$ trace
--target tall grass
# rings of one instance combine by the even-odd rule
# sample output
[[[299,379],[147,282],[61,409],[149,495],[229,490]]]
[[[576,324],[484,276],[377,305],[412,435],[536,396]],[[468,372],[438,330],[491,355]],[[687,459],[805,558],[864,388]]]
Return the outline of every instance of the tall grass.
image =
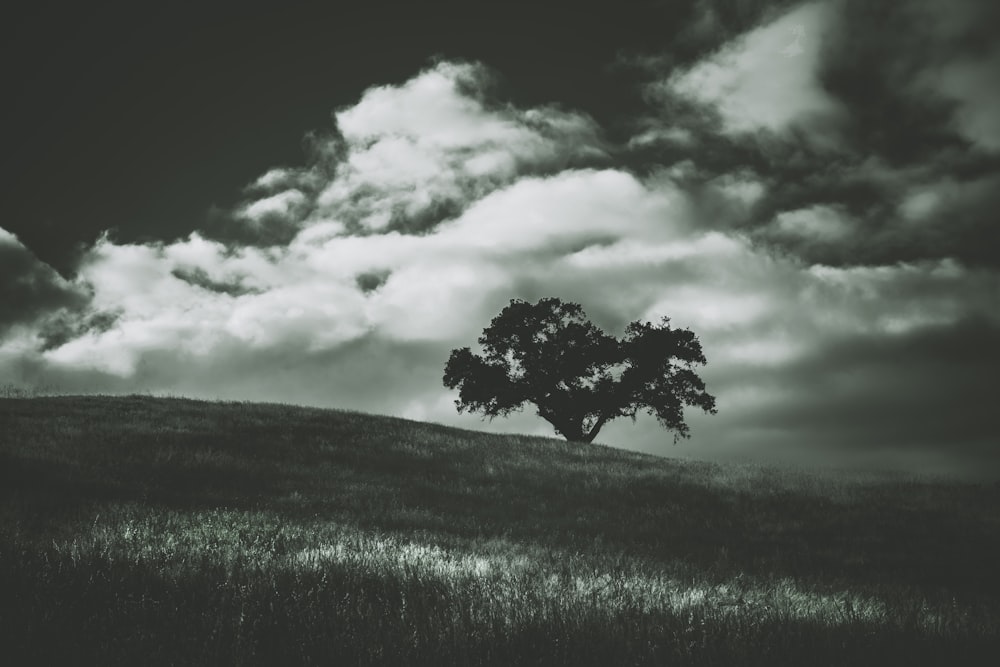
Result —
[[[876,476],[815,474],[762,467],[683,463],[596,446],[576,446],[549,439],[493,435],[370,415],[279,406],[132,397],[0,399],[0,640],[15,664],[602,664],[757,665],[991,664],[1000,643],[1000,487]]]

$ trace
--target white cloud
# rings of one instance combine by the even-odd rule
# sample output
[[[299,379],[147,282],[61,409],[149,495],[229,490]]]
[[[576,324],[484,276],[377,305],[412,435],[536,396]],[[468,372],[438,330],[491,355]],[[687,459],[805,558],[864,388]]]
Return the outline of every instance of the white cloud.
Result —
[[[608,245],[589,246],[566,257],[565,262],[567,266],[584,270],[596,270],[614,268],[654,267],[682,260],[712,258],[713,261],[721,261],[727,256],[734,256],[743,251],[742,245],[734,239],[718,232],[709,232],[704,235],[692,238],[678,238],[665,243],[653,244],[641,238],[627,238]]]
[[[630,138],[627,145],[631,148],[640,148],[651,145],[667,144],[682,147],[692,147],[695,143],[695,137],[689,129],[677,125],[677,126],[649,128]]]
[[[250,189],[259,190],[272,190],[281,187],[287,186],[289,182],[294,179],[294,172],[286,168],[274,168],[264,173],[250,185]]]
[[[456,333],[469,334],[471,318],[480,314],[483,302],[511,287],[520,267],[542,264],[593,240],[639,236],[666,238],[659,219],[668,210],[665,200],[625,173],[587,170],[541,179],[527,179],[484,197],[456,220],[420,237],[392,232],[365,236],[340,236],[341,227],[323,222],[319,233],[307,227],[287,248],[245,248],[235,251],[194,234],[186,240],[162,246],[118,245],[104,238],[92,251],[79,277],[93,288],[95,306],[124,311],[117,329],[81,340],[49,353],[50,360],[69,365],[88,359],[87,366],[127,375],[135,366],[136,353],[162,346],[202,355],[209,346],[243,344],[255,349],[294,342],[306,351],[327,349],[374,332],[394,340],[453,340]],[[197,270],[218,283],[234,283],[259,291],[238,296],[216,292],[185,280],[178,270]],[[373,293],[365,295],[355,281],[362,273],[388,271],[386,283]]]
[[[513,181],[521,172],[560,169],[573,159],[597,159],[605,154],[597,125],[588,116],[552,108],[518,110],[512,107],[486,104],[490,74],[483,66],[442,62],[400,86],[385,86],[369,89],[357,104],[335,114],[344,143],[331,143],[328,149],[337,154],[346,147],[346,156],[337,171],[337,178],[324,187],[318,197],[318,215],[351,220],[370,230],[383,230],[399,216],[415,218],[443,202],[459,207]]]
[[[301,209],[307,202],[306,196],[300,191],[296,189],[291,189],[253,202],[243,207],[240,212],[241,216],[257,222],[271,216],[286,218],[291,216]]]
[[[489,74],[481,66],[443,62],[399,86],[382,86],[369,89],[358,103],[336,114],[338,127],[349,142],[376,141],[387,136],[409,137],[424,145],[433,145],[445,148],[458,148],[506,140],[516,141],[521,138],[521,128],[503,116],[485,110],[476,97],[484,94]],[[460,87],[474,95],[463,94]]]
[[[677,95],[710,106],[721,115],[726,133],[737,134],[765,130],[780,132],[795,124],[839,117],[843,112],[839,103],[825,92],[817,77],[823,41],[835,25],[837,3],[833,0],[802,3],[784,14],[726,44],[711,56],[688,69],[672,73],[667,79],[651,86],[654,95]],[[826,138],[817,136],[812,139],[831,146]]]
[[[507,189],[483,198],[473,206],[460,218],[441,227],[440,232],[443,242],[465,248],[477,248],[489,254],[514,254],[555,247],[565,247],[609,237],[628,237],[634,234],[669,234],[671,230],[670,202],[661,196],[649,192],[632,176],[622,171],[606,170],[602,171],[570,171],[545,179],[524,179]],[[648,223],[658,216],[663,216],[664,222],[660,229]]]

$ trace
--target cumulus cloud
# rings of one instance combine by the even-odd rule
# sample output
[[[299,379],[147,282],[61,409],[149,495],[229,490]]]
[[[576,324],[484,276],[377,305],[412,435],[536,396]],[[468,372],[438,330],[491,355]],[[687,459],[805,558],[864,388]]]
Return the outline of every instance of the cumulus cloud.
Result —
[[[335,178],[324,184],[316,196],[316,217],[340,220],[356,231],[422,231],[460,212],[468,203],[512,182],[519,175],[553,173],[570,166],[600,162],[607,156],[597,124],[587,115],[549,107],[521,110],[491,100],[492,73],[479,64],[441,62],[401,85],[375,87],[366,91],[358,103],[335,113],[338,135],[319,145],[319,150],[337,163]]]
[[[324,351],[375,332],[392,340],[452,340],[471,333],[469,324],[487,299],[493,308],[510,289],[520,268],[543,265],[565,253],[596,243],[640,234],[664,237],[657,223],[669,205],[661,196],[647,191],[635,178],[623,172],[580,170],[543,178],[528,178],[483,197],[458,218],[425,235],[408,235],[398,232],[345,236],[303,231],[287,246],[268,248],[246,247],[235,249],[195,234],[183,241],[162,245],[117,245],[105,237],[93,248],[79,278],[93,289],[95,308],[120,308],[124,315],[114,329],[81,337],[45,354],[54,364],[85,365],[121,375],[130,375],[144,352],[170,347],[194,358],[209,356],[217,347],[236,344],[258,350],[292,342],[308,351]],[[377,289],[363,289],[358,278],[376,273],[383,276]]]
[[[598,166],[608,162],[609,149],[596,122],[586,114],[553,106],[519,109],[494,98],[495,74],[479,63],[440,61],[400,85],[375,86],[365,91],[357,102],[333,113],[334,130],[309,135],[310,164],[303,168],[277,167],[264,173],[245,188],[246,199],[227,215],[220,212],[213,228],[205,232],[216,239],[263,247],[288,244],[301,232],[367,234],[395,231],[419,234],[459,215],[469,204],[524,177],[551,175],[567,168]]]

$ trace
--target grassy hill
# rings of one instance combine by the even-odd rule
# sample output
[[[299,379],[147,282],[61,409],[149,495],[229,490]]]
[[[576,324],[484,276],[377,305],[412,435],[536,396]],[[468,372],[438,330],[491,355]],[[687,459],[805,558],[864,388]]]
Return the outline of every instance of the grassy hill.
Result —
[[[550,439],[489,434],[393,418],[300,407],[139,397],[0,398],[0,647],[6,664],[263,664],[882,665],[993,664],[1000,642],[1000,486],[684,462]]]

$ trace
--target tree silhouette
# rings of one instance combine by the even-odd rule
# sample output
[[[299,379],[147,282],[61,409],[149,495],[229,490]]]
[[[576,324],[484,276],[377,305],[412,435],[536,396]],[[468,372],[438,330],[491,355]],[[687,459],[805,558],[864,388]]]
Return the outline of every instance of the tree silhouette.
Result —
[[[706,392],[704,383],[691,367],[706,363],[698,338],[689,330],[671,328],[666,317],[658,325],[637,321],[629,324],[621,341],[609,335],[588,320],[579,303],[564,303],[559,298],[543,298],[535,304],[515,299],[494,318],[478,340],[485,354],[475,354],[467,347],[453,350],[446,365],[443,381],[449,389],[459,388],[458,411],[482,412],[491,418],[520,410],[526,401],[535,404],[538,415],[554,426],[556,432],[570,441],[592,442],[606,422],[621,417],[635,417],[641,410],[653,415],[664,428],[675,432],[674,440],[689,437],[689,428],[683,418],[684,405],[696,406],[711,414],[716,413],[715,398]]]

